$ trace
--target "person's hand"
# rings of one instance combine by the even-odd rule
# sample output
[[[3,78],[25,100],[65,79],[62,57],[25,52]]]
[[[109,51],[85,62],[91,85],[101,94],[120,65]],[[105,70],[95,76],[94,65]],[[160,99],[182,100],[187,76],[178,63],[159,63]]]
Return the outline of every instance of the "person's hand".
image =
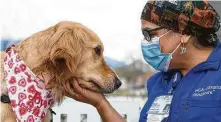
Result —
[[[111,105],[101,93],[95,92],[91,90],[86,89],[79,86],[78,81],[75,79],[72,80],[74,81],[70,83],[66,82],[66,90],[67,96],[72,98],[78,101],[90,104],[94,106],[97,110],[103,121],[104,122],[126,122],[123,118]]]
[[[77,80],[75,79],[73,79],[72,83],[68,82],[66,84],[66,89],[68,94],[67,96],[81,102],[87,103],[92,105],[97,108],[99,108],[99,107],[102,103],[106,101],[105,96],[104,98],[103,94],[90,90],[80,87]]]

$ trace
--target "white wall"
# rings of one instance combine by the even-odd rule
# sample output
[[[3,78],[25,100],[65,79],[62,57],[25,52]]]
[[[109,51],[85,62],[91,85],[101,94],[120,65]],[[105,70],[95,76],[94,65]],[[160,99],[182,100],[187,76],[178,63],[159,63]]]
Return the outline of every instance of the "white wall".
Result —
[[[56,115],[54,117],[54,122],[61,122],[60,117],[61,119],[61,114],[67,114],[67,122],[101,122],[100,116],[99,115],[94,107],[90,105],[83,103],[81,103],[71,99],[66,99],[62,104],[60,107],[54,107],[53,109],[56,113]],[[109,99],[110,102],[115,109],[122,115],[126,115],[127,117],[127,122],[137,122],[139,118],[140,108],[141,107],[138,101],[130,100],[113,100]],[[82,114],[87,114],[87,121],[80,121],[81,115]]]

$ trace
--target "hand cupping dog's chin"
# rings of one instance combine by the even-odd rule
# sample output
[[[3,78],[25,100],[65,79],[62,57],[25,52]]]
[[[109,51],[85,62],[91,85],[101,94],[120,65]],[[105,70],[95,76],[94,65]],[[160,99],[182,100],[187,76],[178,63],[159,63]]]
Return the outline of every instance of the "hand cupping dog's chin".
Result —
[[[96,84],[94,80],[89,80],[77,79],[77,81],[80,87],[84,88],[85,89],[91,90],[97,92],[101,92],[100,87],[97,83]]]
[[[100,90],[94,83],[86,81],[80,78],[78,78],[74,77],[76,78],[71,78],[65,82],[64,91],[65,91],[65,95],[69,97],[75,94],[75,88],[73,86],[74,82],[78,82],[78,83],[81,88],[97,92],[100,92]]]

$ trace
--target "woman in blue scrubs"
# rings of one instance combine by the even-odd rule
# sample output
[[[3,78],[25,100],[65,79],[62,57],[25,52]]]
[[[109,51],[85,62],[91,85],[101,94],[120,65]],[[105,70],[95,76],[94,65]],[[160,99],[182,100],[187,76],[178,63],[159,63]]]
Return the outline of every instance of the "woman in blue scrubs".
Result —
[[[142,12],[141,20],[142,26],[142,32],[144,36],[144,40],[142,40],[141,45],[143,56],[146,62],[150,64],[154,68],[159,71],[147,81],[148,99],[141,112],[139,122],[217,122],[221,122],[221,46],[216,34],[220,27],[219,16],[210,4],[204,1],[149,1],[145,6]],[[75,79],[73,84],[76,94],[71,96],[72,98],[82,102],[88,103],[96,107],[96,108],[104,122],[121,122],[125,121],[114,109],[105,98],[102,94],[84,89],[79,86]]]

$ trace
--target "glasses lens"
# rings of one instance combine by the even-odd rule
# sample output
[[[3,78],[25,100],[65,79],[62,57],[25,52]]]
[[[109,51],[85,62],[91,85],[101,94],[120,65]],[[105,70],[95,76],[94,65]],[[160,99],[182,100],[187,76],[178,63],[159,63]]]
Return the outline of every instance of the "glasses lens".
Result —
[[[153,32],[159,30],[164,29],[164,27],[159,27],[154,29],[146,28],[145,28],[142,30],[144,37],[147,41],[151,41],[151,36],[154,36],[150,34]]]
[[[146,31],[143,31],[144,38],[148,41],[150,41],[151,40],[150,33]]]

